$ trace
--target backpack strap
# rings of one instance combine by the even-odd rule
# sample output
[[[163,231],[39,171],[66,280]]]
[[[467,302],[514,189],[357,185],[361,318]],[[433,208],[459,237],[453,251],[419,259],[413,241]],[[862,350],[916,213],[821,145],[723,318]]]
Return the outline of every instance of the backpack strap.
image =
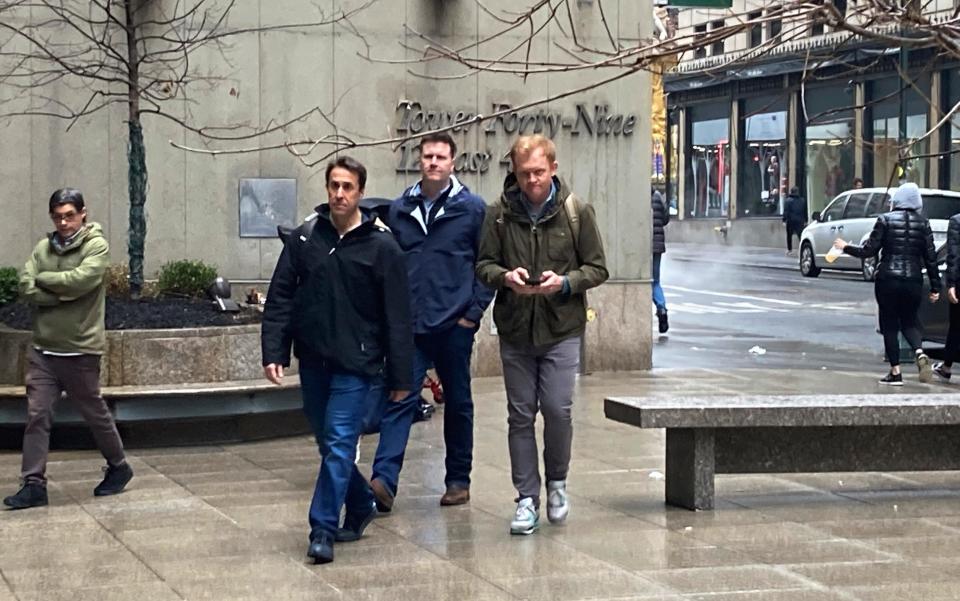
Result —
[[[580,231],[580,219],[581,201],[573,194],[569,194],[566,198],[563,205],[571,233],[578,264],[582,264],[581,256],[579,247]]]

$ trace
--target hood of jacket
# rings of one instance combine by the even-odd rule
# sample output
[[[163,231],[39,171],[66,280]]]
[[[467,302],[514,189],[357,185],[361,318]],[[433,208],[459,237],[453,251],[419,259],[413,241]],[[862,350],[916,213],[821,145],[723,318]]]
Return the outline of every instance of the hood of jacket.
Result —
[[[385,225],[381,223],[377,223],[378,217],[376,211],[370,208],[363,207],[359,207],[361,215],[361,224],[356,228],[347,233],[347,235],[364,233],[376,226],[386,229]],[[336,228],[331,219],[329,203],[325,203],[315,207],[316,220],[322,220],[327,223],[336,230]],[[311,219],[308,216],[307,220]]]
[[[501,202],[506,216],[516,219],[529,220],[529,216],[523,201],[523,194],[520,188],[515,174],[511,172],[505,177]],[[540,221],[548,219],[557,213],[562,207],[564,200],[570,195],[570,191],[562,180],[555,175],[552,180],[556,190],[552,206],[540,216]]]
[[[99,223],[91,222],[82,226],[80,230],[67,241],[66,244],[61,243],[57,233],[53,232],[48,234],[51,248],[55,253],[61,255],[76,249],[83,245],[86,241],[104,237],[102,227]]]
[[[892,210],[920,210],[922,207],[922,198],[918,186],[913,183],[906,183],[899,187],[892,199],[891,204]]]

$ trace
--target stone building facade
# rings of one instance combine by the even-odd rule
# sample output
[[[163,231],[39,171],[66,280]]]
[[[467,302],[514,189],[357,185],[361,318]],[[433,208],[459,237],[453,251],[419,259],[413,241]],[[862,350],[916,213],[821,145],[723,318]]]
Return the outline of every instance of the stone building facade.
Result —
[[[204,127],[238,124],[263,129],[317,107],[326,117],[315,114],[274,137],[215,145],[167,120],[143,116],[148,179],[146,269],[148,280],[165,262],[185,258],[206,260],[233,282],[264,283],[270,276],[282,245],[264,226],[264,196],[295,196],[295,206],[284,209],[300,220],[325,199],[323,163],[308,167],[285,149],[213,156],[181,150],[171,144],[194,148],[238,148],[337,134],[361,141],[395,137],[513,107],[582,87],[582,92],[544,104],[510,112],[495,120],[454,129],[458,143],[457,176],[489,202],[497,198],[508,167],[504,157],[516,135],[538,131],[551,135],[559,147],[560,175],[595,207],[607,248],[611,281],[590,295],[596,317],[587,335],[586,369],[647,368],[650,364],[650,166],[649,77],[642,71],[601,88],[590,85],[599,79],[596,72],[519,76],[488,72],[464,75],[465,68],[446,61],[416,61],[423,43],[415,31],[451,47],[467,47],[503,27],[472,0],[380,0],[343,22],[308,30],[269,30],[234,38],[223,48],[205,48],[190,57],[197,70],[218,76],[207,85],[189,87],[166,105],[186,122]],[[0,119],[0,257],[0,265],[20,266],[37,238],[50,229],[45,200],[54,189],[68,185],[82,189],[88,199],[90,218],[103,224],[117,262],[125,260],[128,215],[125,107],[121,103],[72,125],[46,116]],[[394,197],[418,178],[413,143],[362,148],[348,152],[369,166],[368,197]],[[317,3],[306,0],[258,1],[236,3],[228,19],[229,28],[259,27],[317,20]],[[650,5],[629,0],[603,2],[608,25],[624,44],[634,44],[651,29]],[[579,33],[586,44],[610,43],[597,4],[590,2],[573,3]],[[569,42],[555,24],[530,46],[531,60],[564,58],[557,45]],[[495,57],[521,46],[527,30],[522,28],[480,46],[479,55]],[[496,372],[495,335],[481,336],[477,372]],[[76,90],[65,81],[35,93],[67,100]],[[351,10],[367,2],[327,0],[323,8]],[[496,0],[482,3],[493,11],[516,10],[515,2]],[[281,180],[262,189],[261,178]],[[0,101],[11,96],[0,82]]]

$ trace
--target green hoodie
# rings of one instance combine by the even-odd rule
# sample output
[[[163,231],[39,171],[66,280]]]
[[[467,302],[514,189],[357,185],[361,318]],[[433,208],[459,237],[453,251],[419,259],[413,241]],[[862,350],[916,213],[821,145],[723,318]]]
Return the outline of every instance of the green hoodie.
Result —
[[[494,319],[500,337],[514,344],[538,346],[551,345],[583,333],[586,325],[586,291],[603,283],[608,277],[603,246],[593,207],[579,200],[574,201],[578,208],[579,232],[575,245],[573,228],[566,213],[566,200],[572,193],[558,178],[554,178],[556,197],[533,224],[526,209],[515,176],[511,173],[507,177],[501,199],[486,212],[476,270],[478,279],[487,286],[497,290],[494,308]],[[533,276],[549,269],[568,278],[569,293],[560,292],[550,295],[518,295],[503,284],[505,273],[517,267],[525,267]]]
[[[49,235],[38,243],[26,264],[20,278],[20,298],[33,306],[33,344],[41,350],[60,353],[103,354],[105,346],[105,295],[104,274],[109,264],[109,247],[99,224],[89,222],[64,246],[60,245],[55,233]]]

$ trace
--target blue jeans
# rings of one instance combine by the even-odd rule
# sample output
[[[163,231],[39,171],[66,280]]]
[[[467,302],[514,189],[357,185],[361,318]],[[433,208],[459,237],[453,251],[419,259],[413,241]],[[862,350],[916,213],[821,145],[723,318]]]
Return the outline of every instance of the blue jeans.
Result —
[[[420,396],[420,387],[429,365],[433,364],[443,388],[444,402],[444,437],[446,448],[446,486],[469,487],[472,464],[474,408],[471,391],[470,366],[475,330],[455,325],[442,332],[415,336],[415,348],[413,383],[416,389],[399,403],[388,403],[380,422],[380,438],[373,466],[373,478],[380,480],[396,495],[410,429]]]
[[[660,273],[662,253],[654,253],[652,263],[653,278],[652,291],[652,298],[654,303],[659,313],[667,310],[665,296],[660,283]]]
[[[321,534],[335,534],[339,524],[340,510],[346,504],[348,514],[368,512],[375,500],[368,484],[357,468],[355,463],[356,449],[367,408],[368,394],[374,379],[358,375],[330,372],[322,362],[300,362],[300,376],[305,414],[310,422],[315,435],[321,457],[321,464],[309,513],[312,540]]]

